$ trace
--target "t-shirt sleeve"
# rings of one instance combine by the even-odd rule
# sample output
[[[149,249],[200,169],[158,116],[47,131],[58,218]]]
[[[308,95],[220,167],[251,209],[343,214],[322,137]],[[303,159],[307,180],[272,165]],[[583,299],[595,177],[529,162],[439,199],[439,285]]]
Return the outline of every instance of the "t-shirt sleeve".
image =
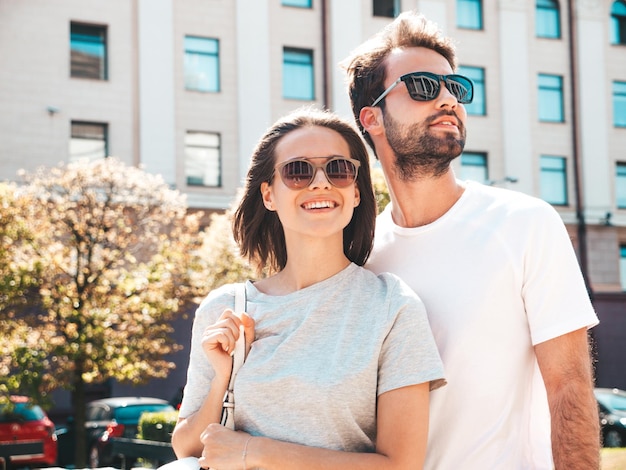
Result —
[[[390,310],[391,322],[389,331],[383,343],[379,363],[378,395],[388,391],[406,386],[429,382],[431,391],[445,385],[444,370],[427,317],[424,304],[414,292],[400,279],[396,278],[394,288],[390,292]]]
[[[581,328],[590,328],[599,322],[590,300],[573,246],[566,229],[558,213],[551,207],[542,207],[533,217],[531,235],[524,261],[523,296],[527,313],[533,346],[535,345]]]

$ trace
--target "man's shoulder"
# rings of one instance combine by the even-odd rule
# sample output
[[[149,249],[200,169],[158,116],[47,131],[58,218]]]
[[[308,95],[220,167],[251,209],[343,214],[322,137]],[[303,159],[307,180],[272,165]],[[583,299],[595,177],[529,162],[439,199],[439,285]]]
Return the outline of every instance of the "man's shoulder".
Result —
[[[555,209],[547,202],[537,197],[512,189],[496,187],[474,182],[466,182],[466,193],[467,199],[483,206],[495,209],[499,208],[508,212],[522,212],[531,211],[548,212],[555,213]]]

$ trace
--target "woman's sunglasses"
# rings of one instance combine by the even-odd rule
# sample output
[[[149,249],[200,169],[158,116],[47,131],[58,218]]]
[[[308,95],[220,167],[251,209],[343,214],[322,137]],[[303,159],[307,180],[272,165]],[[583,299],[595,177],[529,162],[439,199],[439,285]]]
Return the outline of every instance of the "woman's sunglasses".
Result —
[[[402,81],[404,82],[411,98],[416,101],[427,101],[434,100],[439,95],[442,81],[448,90],[456,99],[459,103],[466,104],[471,103],[473,99],[473,83],[469,78],[462,75],[453,74],[449,75],[440,75],[428,72],[413,72],[401,76],[376,99],[371,106],[375,106],[386,97],[388,93]]]
[[[310,185],[313,180],[318,169],[322,169],[328,181],[334,186],[338,188],[345,188],[349,186],[356,180],[360,163],[358,160],[340,157],[332,157],[324,163],[313,163],[305,158],[297,158],[286,161],[276,166],[275,169],[279,174],[283,182],[289,189],[298,190],[302,189]]]

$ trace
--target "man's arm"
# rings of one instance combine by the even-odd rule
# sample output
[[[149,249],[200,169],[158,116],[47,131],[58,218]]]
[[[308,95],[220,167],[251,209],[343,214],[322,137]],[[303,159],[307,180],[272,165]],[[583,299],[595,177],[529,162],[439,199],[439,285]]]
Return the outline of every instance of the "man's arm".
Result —
[[[586,470],[599,469],[600,461],[600,434],[597,404],[593,392],[594,385],[587,330],[583,328],[536,345],[535,350],[538,362],[546,387],[551,416],[552,450],[556,470]]]

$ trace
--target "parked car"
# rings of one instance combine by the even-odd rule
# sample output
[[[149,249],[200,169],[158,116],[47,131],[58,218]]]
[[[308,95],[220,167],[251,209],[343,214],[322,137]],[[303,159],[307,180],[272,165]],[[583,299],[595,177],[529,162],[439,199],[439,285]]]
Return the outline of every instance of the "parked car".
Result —
[[[165,400],[148,397],[117,397],[96,400],[88,403],[86,409],[85,435],[88,452],[88,463],[91,468],[108,466],[121,468],[121,459],[112,453],[110,438],[116,437],[137,438],[138,424],[141,415],[145,412],[154,412],[171,411],[175,409]],[[71,424],[67,429],[58,430],[62,457],[59,465],[73,465],[73,449],[76,433]]]
[[[10,397],[11,404],[0,404],[0,442],[5,443],[39,442],[43,443],[43,453],[21,456],[15,455],[10,457],[10,466],[52,466],[56,464],[58,448],[54,425],[42,408],[30,401],[27,397],[19,396]]]
[[[596,388],[594,391],[599,408],[599,412],[603,438],[603,443],[605,447],[622,447],[626,446],[626,391],[620,390],[616,388]]]

